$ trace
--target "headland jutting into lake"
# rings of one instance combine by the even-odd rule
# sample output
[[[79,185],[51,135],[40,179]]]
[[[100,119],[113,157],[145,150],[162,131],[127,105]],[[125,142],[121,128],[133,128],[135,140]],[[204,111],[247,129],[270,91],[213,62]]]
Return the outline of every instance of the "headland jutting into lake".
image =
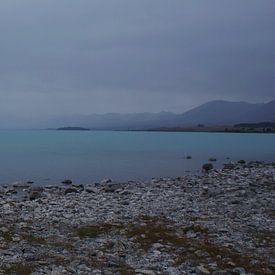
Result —
[[[221,170],[213,169],[203,175],[190,175],[174,178],[155,178],[148,182],[131,182],[121,183],[108,180],[84,186],[75,184],[68,180],[59,186],[32,187],[30,182],[26,185],[6,186],[0,187],[0,274],[141,274],[145,275],[168,274],[274,274],[275,270],[274,253],[274,201],[275,163],[253,162],[243,162],[227,165]],[[14,194],[24,187],[26,196],[22,198]]]

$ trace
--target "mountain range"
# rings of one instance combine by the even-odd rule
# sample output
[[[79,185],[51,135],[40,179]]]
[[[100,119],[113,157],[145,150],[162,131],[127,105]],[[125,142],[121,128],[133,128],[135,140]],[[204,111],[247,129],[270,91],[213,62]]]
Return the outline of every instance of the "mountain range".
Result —
[[[35,121],[35,118],[31,121],[18,120],[0,117],[0,125],[3,129],[5,127],[30,128],[49,128],[72,127],[80,127],[103,130],[133,130],[150,129],[162,127],[192,127],[201,124],[208,126],[219,126],[232,125],[242,123],[275,122],[275,100],[265,103],[258,103],[254,104],[245,102],[236,102],[217,100],[205,103],[188,111],[181,114],[177,114],[169,112],[151,113],[136,113],[128,114],[112,113],[102,114],[80,115],[62,116],[49,118],[43,120]]]
[[[177,114],[168,112],[152,113],[142,113],[128,114],[110,113],[101,115],[95,114],[85,116],[83,115],[59,118],[52,122],[51,126],[73,126],[88,127],[92,129],[134,130],[141,129],[148,129],[160,127],[185,127],[194,126],[201,124],[208,126],[231,125],[241,123],[275,122],[275,100],[265,103],[258,103],[254,104],[245,102],[235,102],[219,100],[208,102],[181,114]]]

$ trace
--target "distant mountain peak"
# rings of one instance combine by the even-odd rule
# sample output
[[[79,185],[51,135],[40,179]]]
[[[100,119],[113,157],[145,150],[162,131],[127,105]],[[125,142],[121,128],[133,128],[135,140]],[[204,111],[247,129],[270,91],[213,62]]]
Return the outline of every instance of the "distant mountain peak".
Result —
[[[163,127],[181,127],[196,126],[199,124],[210,126],[232,125],[242,123],[275,122],[275,99],[267,103],[250,103],[242,101],[237,102],[222,100],[214,100],[205,103],[186,112],[181,114],[177,114],[163,111],[158,113],[150,113],[148,112],[128,114],[114,113],[83,115],[74,115],[59,117],[53,117],[43,121],[39,121],[28,123],[27,120],[17,119],[14,123],[9,119],[2,119],[1,128],[13,128],[12,124],[16,125],[20,124],[20,128],[23,124],[27,128],[57,128],[62,126],[71,125],[78,127],[93,129],[116,130],[124,130],[149,129]],[[8,126],[6,121],[9,121]]]
[[[275,103],[275,100],[270,103],[250,103],[242,101],[236,102],[232,101],[218,100],[214,100],[201,105],[186,112],[182,115],[183,119],[183,124],[191,125],[195,125],[199,123],[210,125],[227,125],[245,122],[250,122],[275,121],[275,108],[272,108]]]

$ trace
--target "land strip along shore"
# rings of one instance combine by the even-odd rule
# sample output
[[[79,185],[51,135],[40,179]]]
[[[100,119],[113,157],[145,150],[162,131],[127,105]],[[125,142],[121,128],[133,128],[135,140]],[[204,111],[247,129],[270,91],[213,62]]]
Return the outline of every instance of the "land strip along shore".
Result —
[[[203,175],[191,175],[175,178],[164,178],[154,179],[150,182],[139,182],[117,183],[105,180],[100,183],[85,186],[72,184],[59,186],[35,187],[28,189],[28,198],[20,200],[11,194],[16,190],[12,187],[0,187],[0,274],[149,274],[275,274],[274,246],[275,216],[274,205],[275,163],[252,162],[226,166],[227,169],[213,170]]]

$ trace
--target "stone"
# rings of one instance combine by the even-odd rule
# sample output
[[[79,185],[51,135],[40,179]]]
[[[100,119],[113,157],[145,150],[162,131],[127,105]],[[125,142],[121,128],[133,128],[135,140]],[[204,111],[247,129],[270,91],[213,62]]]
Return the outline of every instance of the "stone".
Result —
[[[61,182],[66,185],[71,185],[73,183],[72,180],[68,179],[66,179]]]
[[[84,186],[84,190],[91,188],[90,192],[82,192],[82,186],[67,185],[53,186],[41,188],[31,187],[26,190],[28,195],[35,191],[42,195],[41,199],[31,201],[22,199],[20,192],[16,196],[7,191],[0,195],[0,275],[3,270],[12,270],[16,264],[29,274],[28,266],[34,263],[32,275],[49,274],[124,274],[149,274],[210,274],[219,275],[230,274],[234,275],[247,274],[245,270],[253,270],[255,274],[271,274],[275,261],[271,256],[273,252],[272,237],[274,222],[273,204],[274,198],[275,170],[271,163],[251,162],[249,166],[236,164],[232,170],[216,169],[209,173],[192,174],[179,177],[159,178],[154,182],[148,181],[133,181],[122,183],[109,182],[98,186],[94,184]],[[228,257],[223,253],[224,249],[249,259],[243,267],[229,252]],[[220,252],[211,250],[211,245],[223,248]],[[222,261],[228,270],[220,270]],[[5,191],[11,190],[7,185]],[[257,191],[252,193],[252,187]]]
[[[200,265],[201,266],[197,266],[196,269],[196,273],[199,275],[206,275],[210,274],[210,271],[205,268],[204,266]]]
[[[104,179],[99,183],[104,184],[110,183],[113,181],[111,179],[107,178],[105,179]]]
[[[91,193],[96,193],[97,191],[98,190],[94,187],[90,186],[86,186],[84,189],[86,192]]]
[[[2,194],[6,193],[6,189],[4,187],[0,186],[0,194]]]
[[[120,188],[121,186],[119,184],[115,183],[107,183],[109,184],[105,184],[105,186],[103,188],[104,191],[107,192],[113,193],[114,192]]]
[[[213,169],[213,165],[210,163],[205,163],[202,167],[202,169],[206,172],[208,172]]]
[[[241,267],[237,267],[232,270],[232,271],[234,275],[245,275],[246,274],[246,270],[243,268]]]
[[[209,158],[209,161],[214,162],[218,161],[216,160],[218,159],[211,157],[213,158]]]
[[[29,198],[31,200],[36,200],[42,197],[42,193],[37,191],[34,191],[30,193]]]
[[[67,187],[69,188],[65,188],[64,193],[65,194],[73,193],[77,193],[78,192],[77,188],[73,187]]]
[[[31,186],[33,184],[29,182],[26,182],[18,181],[13,183],[12,182],[12,186],[16,188],[27,188]]]
[[[36,187],[32,187],[28,190],[31,192],[38,192],[42,193],[44,191],[44,187],[38,186],[34,186]]]
[[[156,275],[156,273],[154,271],[150,270],[141,269],[137,269],[136,268],[135,273],[139,273],[145,275]]]
[[[0,230],[2,233],[8,233],[10,230],[9,229],[5,227],[1,227]]]

